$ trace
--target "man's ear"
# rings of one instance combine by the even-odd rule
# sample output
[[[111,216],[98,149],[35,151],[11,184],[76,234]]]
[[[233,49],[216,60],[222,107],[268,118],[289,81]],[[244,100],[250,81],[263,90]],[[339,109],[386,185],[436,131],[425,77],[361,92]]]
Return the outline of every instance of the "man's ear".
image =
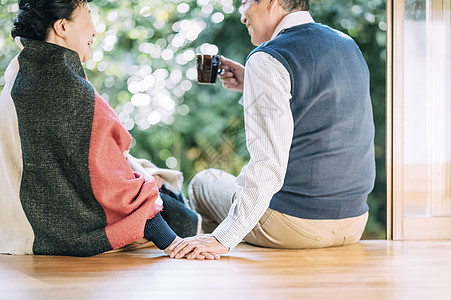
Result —
[[[55,21],[53,25],[53,29],[56,35],[62,38],[65,38],[67,35],[67,23],[66,19],[60,19],[56,21]]]
[[[275,8],[279,5],[279,0],[268,0],[268,8],[269,10],[273,10]]]

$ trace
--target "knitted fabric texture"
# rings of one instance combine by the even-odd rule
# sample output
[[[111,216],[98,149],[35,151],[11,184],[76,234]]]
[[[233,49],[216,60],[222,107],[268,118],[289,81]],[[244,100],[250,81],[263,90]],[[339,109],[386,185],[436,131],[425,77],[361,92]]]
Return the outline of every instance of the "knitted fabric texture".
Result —
[[[0,99],[1,122],[0,173],[8,179],[1,183],[0,206],[0,252],[16,254],[42,254],[87,256],[118,248],[143,237],[146,221],[161,211],[161,206],[154,204],[159,194],[153,179],[146,181],[142,175],[133,171],[124,156],[129,150],[131,137],[109,105],[103,100],[87,80],[77,53],[57,45],[25,39],[21,39],[24,48],[8,67],[5,86]]]

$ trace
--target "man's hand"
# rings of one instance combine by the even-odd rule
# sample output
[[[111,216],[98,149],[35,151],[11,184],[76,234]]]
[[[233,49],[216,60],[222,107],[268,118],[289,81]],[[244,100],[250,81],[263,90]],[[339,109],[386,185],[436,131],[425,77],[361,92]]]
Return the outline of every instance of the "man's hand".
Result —
[[[192,237],[183,239],[173,243],[167,248],[168,252],[164,251],[172,258],[181,258],[185,257],[189,259],[195,259],[193,258],[202,259],[202,257],[208,259],[220,259],[219,254],[226,254],[229,250],[220,243],[215,237],[210,234],[202,234]]]
[[[243,92],[244,74],[244,66],[239,63],[221,56],[221,66],[220,66],[223,70],[219,76],[220,80],[222,83],[224,88],[235,91]]]
[[[208,259],[212,260],[215,259],[219,259],[219,256],[217,255],[215,256],[214,254],[206,253],[204,254],[198,254],[194,257],[193,255],[193,258],[200,259]],[[184,240],[178,236],[177,236],[171,244],[171,245],[164,249],[164,253],[170,256],[171,256],[172,251],[168,250],[174,245],[175,246]]]

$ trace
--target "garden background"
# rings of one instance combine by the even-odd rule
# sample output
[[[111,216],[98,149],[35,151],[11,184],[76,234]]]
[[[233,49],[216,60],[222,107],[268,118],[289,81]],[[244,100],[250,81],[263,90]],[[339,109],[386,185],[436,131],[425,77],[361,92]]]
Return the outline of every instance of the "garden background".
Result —
[[[93,46],[92,57],[85,65],[88,78],[104,99],[109,102],[133,137],[131,153],[136,157],[147,158],[159,167],[181,170],[185,177],[185,187],[196,173],[206,168],[219,168],[237,175],[248,159],[245,143],[242,107],[237,103],[242,94],[224,90],[219,82],[214,86],[201,86],[196,83],[195,53],[221,54],[244,64],[247,55],[253,48],[245,26],[240,23],[239,7],[242,1],[232,0],[163,0],[95,0],[90,4],[98,35]],[[311,13],[315,21],[328,25],[351,36],[359,46],[369,66],[371,77],[371,92],[376,130],[375,144],[377,176],[374,191],[369,195],[370,217],[363,238],[385,238],[386,206],[385,137],[385,87],[386,33],[385,0],[312,0]],[[17,0],[0,0],[0,92],[4,84],[4,72],[11,59],[19,52],[10,35],[13,19],[18,9]]]

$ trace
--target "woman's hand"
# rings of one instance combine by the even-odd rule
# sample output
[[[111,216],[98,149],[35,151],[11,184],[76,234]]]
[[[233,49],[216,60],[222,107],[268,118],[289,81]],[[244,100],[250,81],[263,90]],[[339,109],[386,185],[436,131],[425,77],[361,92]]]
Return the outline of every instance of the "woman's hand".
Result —
[[[171,246],[176,245],[183,240],[181,237],[177,236],[176,237],[173,241],[168,247],[163,250],[165,254],[169,255],[173,252],[168,250],[171,249]]]
[[[164,179],[158,175],[153,175],[153,177],[158,188],[159,189],[161,188],[164,182]]]
[[[172,243],[165,251],[171,258],[178,258],[199,259],[203,257],[207,259],[220,259],[219,254],[226,254],[229,250],[220,243],[213,235],[209,234],[202,234],[196,236],[178,240]]]
[[[222,83],[224,88],[230,90],[234,91],[243,92],[244,74],[244,66],[239,63],[221,56],[221,66],[220,66],[223,70],[219,76],[220,80]]]

